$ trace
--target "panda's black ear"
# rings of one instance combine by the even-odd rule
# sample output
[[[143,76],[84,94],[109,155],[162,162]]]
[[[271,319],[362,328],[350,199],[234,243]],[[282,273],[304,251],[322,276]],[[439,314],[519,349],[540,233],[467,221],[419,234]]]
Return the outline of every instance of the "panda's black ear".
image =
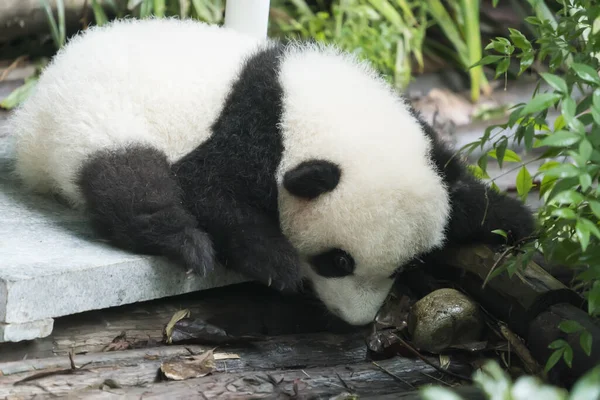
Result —
[[[286,172],[283,179],[283,185],[292,195],[307,199],[313,199],[326,192],[332,191],[338,185],[341,175],[341,170],[337,165],[329,161],[323,160],[309,160],[301,163],[293,169]]]

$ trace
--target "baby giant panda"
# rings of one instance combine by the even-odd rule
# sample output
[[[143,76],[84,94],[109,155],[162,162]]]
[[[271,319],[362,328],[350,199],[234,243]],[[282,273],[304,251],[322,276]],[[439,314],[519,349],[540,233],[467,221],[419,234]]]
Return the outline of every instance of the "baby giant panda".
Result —
[[[392,287],[394,272],[414,258],[453,244],[495,240],[492,229],[504,229],[521,238],[532,230],[531,216],[520,202],[495,193],[467,174],[466,170],[438,140],[434,132],[368,65],[330,46],[254,39],[224,28],[175,19],[122,20],[88,30],[69,41],[45,69],[32,96],[16,111],[9,124],[15,139],[16,172],[26,187],[36,192],[60,194],[74,207],[86,209],[98,233],[118,247],[135,252],[165,256],[203,275],[219,264],[282,290],[295,290],[305,281],[328,310],[353,325],[370,323]],[[490,210],[485,211],[487,193]]]

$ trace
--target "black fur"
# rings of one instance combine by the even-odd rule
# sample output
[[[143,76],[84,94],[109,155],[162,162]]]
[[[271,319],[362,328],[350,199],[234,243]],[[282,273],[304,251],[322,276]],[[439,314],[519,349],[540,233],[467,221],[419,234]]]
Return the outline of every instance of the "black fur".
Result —
[[[218,258],[224,264],[263,282],[272,284],[279,289],[294,289],[300,285],[300,258],[296,251],[280,230],[275,175],[283,150],[282,138],[278,125],[281,119],[283,91],[277,79],[281,47],[277,46],[261,52],[250,58],[232,89],[221,114],[213,127],[213,135],[210,139],[172,167],[185,194],[185,204],[199,220],[201,225],[213,238]]]
[[[310,160],[301,163],[295,168],[286,172],[284,176],[283,183],[285,189],[295,196],[311,200],[322,194],[333,190],[338,185],[341,175],[341,171],[339,167],[331,162],[326,160]]]
[[[87,202],[93,225],[101,234],[123,249],[141,253],[169,256],[201,274],[214,269],[214,253],[211,241],[206,232],[197,228],[197,219],[182,206],[180,189],[170,170],[170,166],[164,154],[154,149],[140,146],[135,146],[118,151],[104,151],[99,153],[86,163],[79,176],[78,183]]]
[[[430,155],[441,177],[449,189],[451,208],[451,212],[446,231],[446,247],[453,247],[468,244],[480,244],[497,245],[504,244],[505,240],[502,236],[491,232],[497,229],[501,229],[509,233],[509,243],[513,243],[531,236],[534,230],[534,220],[531,212],[522,202],[507,195],[498,193],[483,182],[473,176],[466,168],[466,164],[441,141],[432,127],[424,121],[416,110],[411,109],[412,115],[418,119],[426,134],[432,140],[432,149]]]

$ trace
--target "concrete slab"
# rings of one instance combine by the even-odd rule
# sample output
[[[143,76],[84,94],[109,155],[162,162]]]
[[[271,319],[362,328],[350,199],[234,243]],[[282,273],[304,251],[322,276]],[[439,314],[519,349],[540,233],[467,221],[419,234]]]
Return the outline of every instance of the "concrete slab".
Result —
[[[100,240],[91,230],[85,217],[48,198],[24,193],[9,173],[12,161],[12,151],[8,139],[0,137],[0,342],[26,340],[51,334],[53,318],[95,309],[100,309],[242,282],[248,279],[223,269],[204,278],[185,275],[184,269],[159,257],[142,256],[121,251]]]

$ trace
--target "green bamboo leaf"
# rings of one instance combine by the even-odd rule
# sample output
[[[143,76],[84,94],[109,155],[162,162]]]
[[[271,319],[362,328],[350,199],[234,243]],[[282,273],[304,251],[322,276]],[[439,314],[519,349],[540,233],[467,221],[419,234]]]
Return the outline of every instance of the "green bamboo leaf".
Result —
[[[560,99],[561,95],[557,93],[544,93],[533,97],[531,101],[525,105],[525,107],[520,111],[520,116],[523,116],[544,110],[552,106]]]
[[[492,233],[497,234],[504,237],[506,240],[507,238],[507,234],[504,230],[498,229],[497,230],[493,230]]]
[[[576,177],[579,175],[579,171],[574,165],[570,164],[563,164],[556,167],[547,170],[545,173],[546,176],[553,176],[559,178],[567,178]]]
[[[561,114],[563,115],[564,119],[567,124],[571,124],[575,116],[576,105],[575,101],[571,98],[567,97],[563,99],[561,110]]]
[[[474,64],[469,67],[470,68],[471,68],[482,65],[487,65],[495,62],[501,59],[507,58],[505,56],[495,55],[488,55],[484,57],[481,60]]]
[[[504,155],[502,158],[504,162],[522,162],[521,158],[514,151],[509,149],[505,149],[504,151]],[[496,149],[492,149],[487,154],[493,158],[497,159],[497,153]]]
[[[589,204],[592,211],[594,215],[598,218],[600,218],[600,202],[596,201],[590,201]]]
[[[574,190],[567,190],[557,194],[552,200],[552,203],[561,204],[577,204],[581,203],[584,199],[583,195],[582,195]]]
[[[519,195],[523,200],[527,196],[533,186],[533,180],[527,168],[523,165],[520,170],[517,176],[516,183],[517,190]]]
[[[508,141],[506,137],[499,142],[499,144],[496,144],[495,153],[495,157],[497,160],[500,168],[502,168],[506,151],[508,145]]]
[[[576,134],[568,131],[561,130],[549,135],[537,143],[537,147],[549,146],[554,147],[565,147],[570,146],[579,142],[582,138],[582,136]]]
[[[567,346],[569,344],[563,339],[558,339],[554,341],[547,347],[550,349],[561,349]]]
[[[561,349],[554,351],[548,359],[544,369],[546,373],[550,371],[557,363],[561,358],[564,352],[564,348],[561,348]]]
[[[576,224],[575,231],[577,237],[578,237],[581,248],[585,252],[589,244],[590,236],[590,232],[587,226],[580,221],[582,220],[578,220]]]
[[[581,187],[582,185],[582,190],[586,190],[590,187],[592,183],[592,179],[590,175],[587,173],[583,173],[579,175],[579,180]]]
[[[580,336],[580,344],[587,356],[590,356],[591,354],[593,339],[591,334],[589,331],[585,330]]]
[[[555,75],[548,73],[541,73],[542,78],[552,87],[559,92],[560,92],[567,95],[568,91],[567,85],[564,79],[556,75]]]
[[[592,145],[588,139],[584,138],[581,142],[579,146],[579,155],[582,159],[586,161],[586,162],[589,161],[592,155],[593,149]]]
[[[571,63],[571,67],[580,78],[585,81],[589,83],[594,83],[592,84],[600,85],[600,78],[596,70],[589,66],[584,64],[578,63]]]
[[[538,172],[543,172],[556,167],[562,165],[560,162],[553,160],[552,160],[543,164],[538,168]]]
[[[532,47],[531,44],[527,38],[521,32],[517,30],[512,28],[508,28],[510,35],[509,35],[512,41],[516,47],[522,50],[530,49]]]
[[[533,64],[534,60],[534,54],[533,50],[526,50],[519,56],[517,56],[521,58],[520,64],[519,75],[520,75],[524,72]]]
[[[565,346],[564,357],[565,363],[570,367],[568,368],[572,368],[573,355],[573,351],[571,347],[572,346],[567,346],[566,348]]]
[[[564,219],[573,220],[575,220],[577,217],[574,211],[568,208],[560,208],[553,211],[552,211],[551,215],[554,216]]]
[[[592,96],[592,100],[593,104],[596,108],[600,109],[600,89],[595,89]]]
[[[499,62],[496,68],[495,73],[495,78],[497,78],[501,75],[507,71],[510,65],[510,58],[506,57],[501,61]]]
[[[562,321],[558,326],[560,330],[566,333],[575,333],[580,331],[583,330],[583,326],[576,321],[570,320],[565,320],[567,321]]]
[[[581,218],[580,222],[584,225],[585,225],[588,230],[595,236],[600,239],[600,229],[593,222],[586,218]]]

